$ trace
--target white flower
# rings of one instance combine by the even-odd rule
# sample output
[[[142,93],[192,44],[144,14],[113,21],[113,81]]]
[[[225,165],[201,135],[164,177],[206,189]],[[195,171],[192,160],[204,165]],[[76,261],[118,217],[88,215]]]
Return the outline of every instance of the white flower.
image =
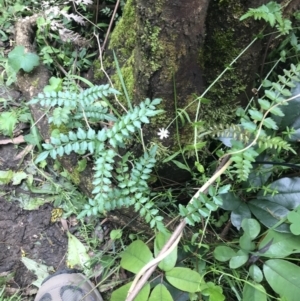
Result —
[[[158,133],[157,133],[160,139],[168,138],[169,135],[169,131],[167,130],[168,129],[160,128]]]

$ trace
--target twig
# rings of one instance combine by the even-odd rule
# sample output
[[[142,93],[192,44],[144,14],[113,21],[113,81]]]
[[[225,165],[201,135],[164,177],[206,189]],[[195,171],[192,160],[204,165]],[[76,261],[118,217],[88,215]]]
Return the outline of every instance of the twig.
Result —
[[[101,45],[99,40],[98,35],[97,36],[94,31],[94,34],[94,35],[97,41],[99,50],[99,55],[100,67],[101,65],[100,69],[105,75],[109,82],[112,88],[114,88],[114,86],[110,78],[106,72],[103,65],[102,52]],[[124,111],[127,112],[127,110],[118,99],[115,93],[114,95],[115,99],[117,103],[121,106]]]
[[[108,38],[109,35],[112,27],[112,25],[114,21],[115,16],[120,2],[120,0],[118,0],[115,6],[110,22],[108,29],[106,33],[104,42],[102,46],[101,51],[104,51]]]
[[[143,270],[144,274],[140,280],[138,281],[140,277],[140,272],[136,277],[129,291],[127,296],[126,301],[132,301],[136,297],[138,293],[155,270],[159,262],[158,259],[164,258],[171,252],[175,249],[179,242],[183,231],[186,225],[186,221],[182,220],[176,228],[168,241],[162,249],[156,258],[147,264],[148,267],[151,267],[146,271]],[[222,158],[219,166],[214,174],[197,192],[190,201],[190,204],[197,197],[198,197],[201,192],[205,192],[208,187],[213,184],[215,180],[225,172],[232,162],[229,156]],[[163,257],[166,253],[168,254]]]

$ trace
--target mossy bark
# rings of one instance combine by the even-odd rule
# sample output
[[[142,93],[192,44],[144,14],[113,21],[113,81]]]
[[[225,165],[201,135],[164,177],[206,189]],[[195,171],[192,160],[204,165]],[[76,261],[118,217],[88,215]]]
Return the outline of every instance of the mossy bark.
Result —
[[[161,108],[167,113],[156,118],[144,131],[146,143],[157,137],[158,128],[166,128],[176,116],[175,105],[179,108],[185,107],[193,94],[198,95],[203,91],[203,83],[201,65],[198,61],[199,51],[203,46],[205,31],[205,18],[209,0],[176,1],[164,0],[147,0],[140,1],[128,0],[125,8],[123,17],[112,34],[109,47],[116,52],[127,89],[133,103],[138,103],[147,97],[152,98],[162,98]],[[174,125],[168,128],[171,132],[170,139],[164,140],[164,145],[171,146],[175,145]],[[117,74],[112,76],[117,88],[121,89]],[[105,58],[106,66],[111,68],[114,64],[111,59]]]

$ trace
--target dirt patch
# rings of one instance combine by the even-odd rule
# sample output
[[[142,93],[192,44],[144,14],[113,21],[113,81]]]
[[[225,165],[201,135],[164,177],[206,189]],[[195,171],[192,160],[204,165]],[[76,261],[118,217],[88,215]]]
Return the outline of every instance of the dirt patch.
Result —
[[[14,281],[17,286],[24,288],[30,285],[36,278],[34,274],[25,267],[21,261],[22,255],[25,253],[27,257],[39,263],[42,263],[48,266],[52,266],[56,270],[65,267],[64,260],[67,249],[67,238],[65,234],[58,223],[51,223],[51,214],[52,206],[46,203],[37,210],[28,211],[20,208],[18,202],[9,202],[5,199],[0,197],[0,273],[7,272],[15,272]]]

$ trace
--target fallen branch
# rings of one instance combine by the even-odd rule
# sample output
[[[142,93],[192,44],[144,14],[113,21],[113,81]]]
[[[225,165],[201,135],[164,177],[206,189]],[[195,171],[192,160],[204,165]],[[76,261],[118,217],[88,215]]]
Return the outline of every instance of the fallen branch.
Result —
[[[179,242],[183,231],[186,225],[186,221],[182,220],[176,228],[168,241],[162,249],[156,258],[151,261],[143,268],[141,272],[137,274],[128,292],[127,296],[126,301],[132,301],[137,295],[142,288],[155,270],[160,261],[169,255],[171,251],[175,249]],[[232,162],[229,156],[222,158],[222,159],[216,171],[212,177],[197,191],[190,201],[190,204],[196,198],[198,197],[200,193],[204,193],[217,179],[219,177],[225,172]],[[141,275],[143,277],[140,279]]]

